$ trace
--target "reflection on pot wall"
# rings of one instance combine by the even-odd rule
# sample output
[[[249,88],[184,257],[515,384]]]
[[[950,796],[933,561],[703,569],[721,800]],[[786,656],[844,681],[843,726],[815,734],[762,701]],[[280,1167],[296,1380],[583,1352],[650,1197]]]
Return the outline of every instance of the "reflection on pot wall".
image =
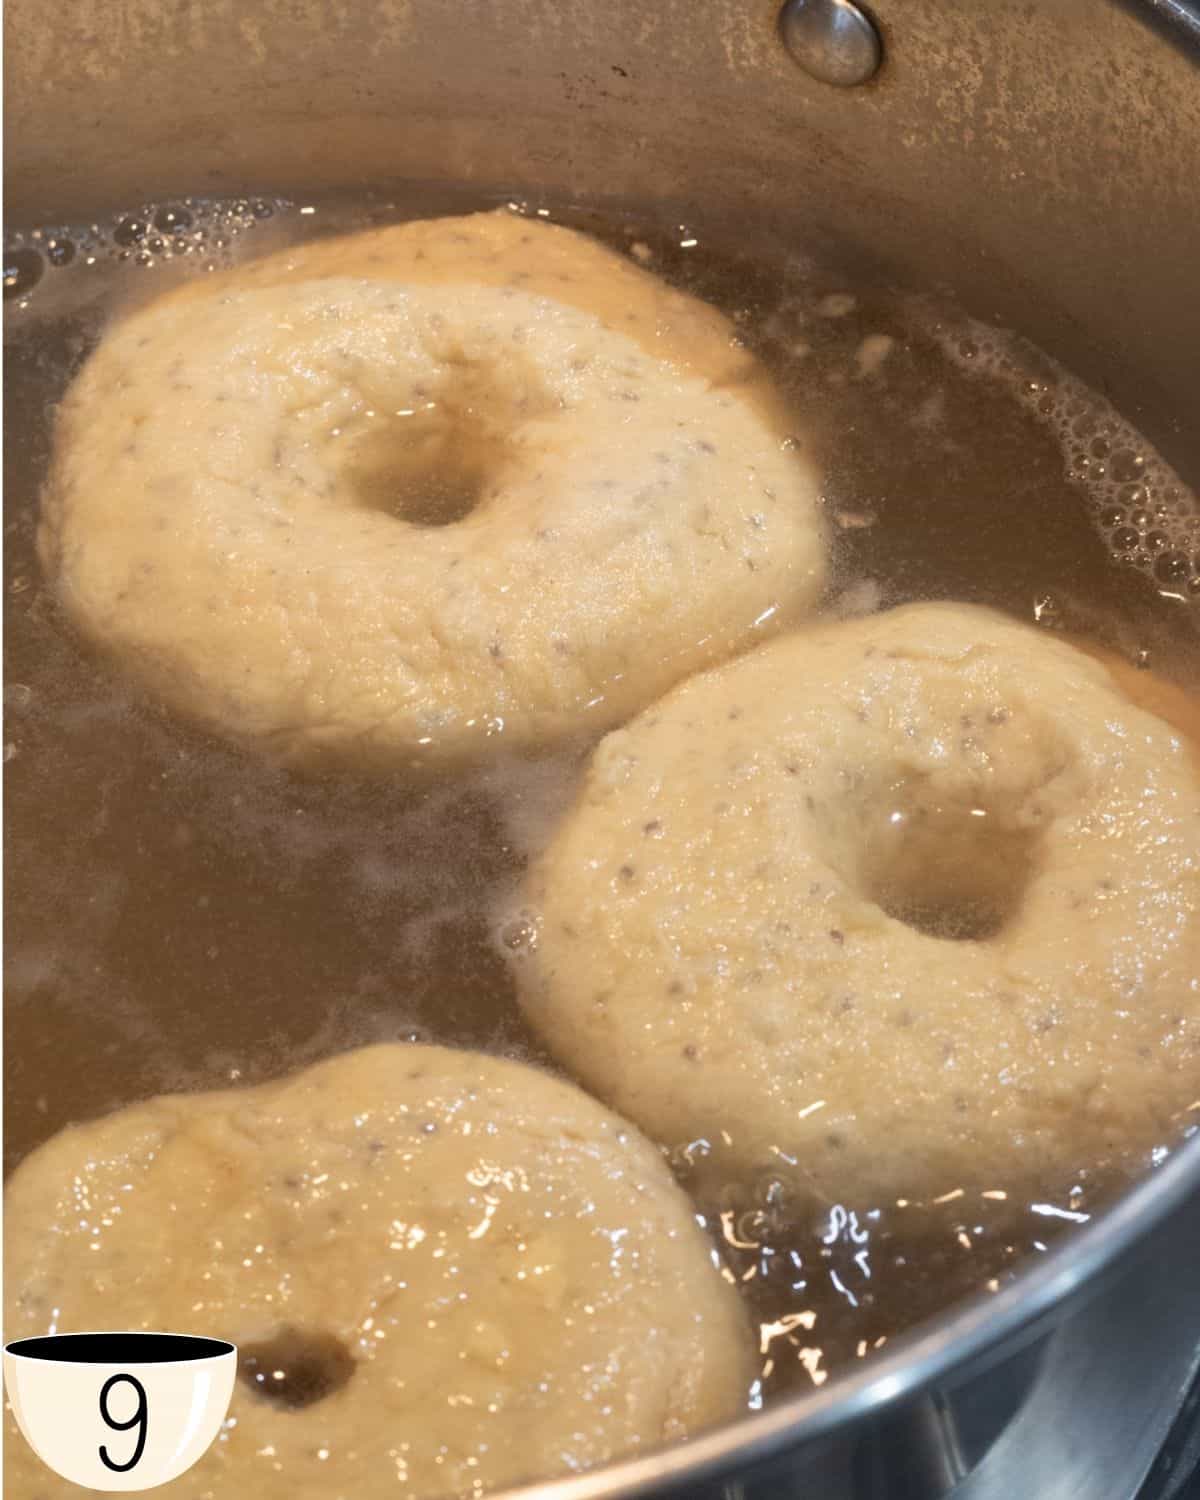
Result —
[[[1200,228],[1200,96],[1189,61],[1123,8],[1090,0],[1059,0],[1034,10],[1017,0],[982,6],[935,0],[884,1],[875,8],[887,59],[878,76],[860,89],[835,89],[806,77],[780,45],[773,0],[591,5],[495,0],[463,10],[431,0],[381,0],[336,5],[200,0],[166,8],[151,0],[52,7],[16,0],[7,7],[9,142],[7,159],[11,221],[50,221],[66,207],[150,199],[169,191],[309,190],[361,182],[448,177],[513,188],[535,185],[586,200],[676,200],[695,212],[754,212],[776,229],[818,218],[923,278],[953,283],[977,312],[1021,327],[1083,375],[1102,366],[1116,402],[1181,464],[1200,438],[1154,426],[1158,397],[1197,379],[1200,306],[1188,287]]]

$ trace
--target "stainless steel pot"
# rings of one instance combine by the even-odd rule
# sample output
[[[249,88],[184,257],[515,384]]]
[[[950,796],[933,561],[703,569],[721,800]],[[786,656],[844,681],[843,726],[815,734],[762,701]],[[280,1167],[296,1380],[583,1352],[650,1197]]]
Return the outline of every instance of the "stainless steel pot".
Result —
[[[48,221],[183,192],[309,191],[443,178],[514,190],[535,187],[585,202],[671,205],[683,220],[719,213],[780,237],[816,224],[928,283],[944,283],[973,311],[1019,328],[1111,397],[1193,482],[1200,480],[1200,11],[1181,0],[989,0],[880,0],[872,8],[884,65],[859,86],[831,87],[822,16],[846,3],[811,4],[808,73],[784,49],[774,0],[480,0],[468,7],[431,0],[76,0],[69,7],[10,0],[7,8],[8,208],[10,223]],[[848,1377],[679,1449],[541,1489],[544,1500],[643,1494],[743,1497],[1006,1497],[1129,1500],[1143,1479],[1200,1362],[1200,1140],[1194,1141],[1115,1208],[985,1304],[963,1306]]]

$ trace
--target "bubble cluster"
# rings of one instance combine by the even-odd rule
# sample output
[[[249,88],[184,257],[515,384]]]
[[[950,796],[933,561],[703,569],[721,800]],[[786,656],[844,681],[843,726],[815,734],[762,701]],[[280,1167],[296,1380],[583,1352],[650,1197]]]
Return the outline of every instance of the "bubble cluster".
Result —
[[[112,263],[148,268],[184,258],[205,262],[207,268],[223,268],[234,263],[238,238],[265,221],[294,211],[287,199],[265,198],[208,199],[184,198],[167,203],[146,205],[99,222],[39,227],[7,235],[4,250],[4,298],[22,310],[48,274],[77,273],[84,269]]]
[[[943,336],[942,348],[959,369],[1004,383],[1055,437],[1063,455],[1065,476],[1086,498],[1092,519],[1113,558],[1148,575],[1163,596],[1185,602],[1200,598],[1200,504],[1174,470],[1104,398],[1044,359],[1036,375],[1024,362],[1017,344],[990,330],[971,324]]]

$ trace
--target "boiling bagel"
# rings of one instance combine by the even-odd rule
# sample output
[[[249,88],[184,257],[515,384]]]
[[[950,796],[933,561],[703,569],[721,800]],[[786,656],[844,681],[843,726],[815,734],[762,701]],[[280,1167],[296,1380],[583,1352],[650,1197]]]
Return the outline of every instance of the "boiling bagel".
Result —
[[[406,224],[297,249],[181,288],[128,317],[106,335],[62,403],[39,547],[68,611],[91,638],[122,656],[163,699],[207,726],[292,762],[332,759],[385,766],[463,761],[615,725],[683,677],[806,611],[823,585],[824,551],[815,474],[787,440],[762,376],[720,315],[575,232],[504,213]]]
[[[799,1173],[826,1197],[871,1201],[1058,1174],[1172,1140],[1200,1082],[1200,780],[1194,748],[1179,731],[1131,702],[1107,668],[1071,646],[978,607],[924,604],[797,633],[683,685],[597,748],[583,794],[526,883],[532,936],[517,966],[526,1010],[558,1057],[588,1085],[664,1144],[685,1146],[731,1180],[761,1169]]]
[[[179,1497],[252,1496],[273,1500],[350,1495],[415,1500],[465,1494],[576,1469],[684,1436],[745,1406],[754,1354],[735,1291],[720,1276],[687,1202],[652,1145],[573,1087],[520,1064],[435,1047],[387,1045],[341,1056],[284,1081],[248,1090],[159,1098],[60,1134],[17,1169],[5,1208],[7,1337],[99,1328],[200,1331],[238,1343],[243,1372],[226,1429],[208,1455],[174,1485]],[[75,1492],[46,1472],[19,1439],[6,1444],[7,1492],[16,1500]]]

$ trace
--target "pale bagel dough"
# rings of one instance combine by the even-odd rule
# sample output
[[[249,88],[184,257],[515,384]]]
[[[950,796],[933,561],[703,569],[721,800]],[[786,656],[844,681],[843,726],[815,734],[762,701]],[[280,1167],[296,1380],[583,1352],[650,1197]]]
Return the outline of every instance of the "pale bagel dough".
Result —
[[[243,1359],[264,1343],[263,1381],[273,1379],[271,1339],[297,1329],[318,1349],[334,1340],[355,1363],[344,1385],[291,1410],[239,1381],[226,1430],[209,1454],[172,1488],[184,1500],[247,1496],[273,1500],[464,1495],[583,1468],[683,1437],[745,1408],[753,1372],[751,1341],[737,1295],[719,1273],[690,1206],[654,1146],[573,1086],[524,1065],[438,1047],[384,1045],[340,1056],[281,1082],[242,1091],[160,1097],[58,1135],[17,1169],[6,1203],[6,1338],[96,1328],[192,1331],[236,1341]],[[73,1495],[15,1438],[6,1445],[11,1500]]]
[[[782,1169],[830,1199],[869,1201],[1038,1179],[1114,1158],[1126,1164],[1176,1139],[1200,1084],[1200,774],[1193,746],[1174,728],[1130,702],[1106,667],[1069,645],[982,608],[930,603],[801,631],[683,685],[597,748],[582,795],[531,872],[524,893],[530,939],[517,965],[524,1007],[562,1063],[655,1138],[732,1177]]]
[[[61,406],[39,540],[42,561],[81,630],[122,657],[162,698],[208,727],[294,762],[333,759],[374,765],[445,764],[607,729],[681,679],[805,613],[823,587],[825,547],[816,474],[788,436],[761,372],[720,315],[575,232],[506,213],[401,225],[297,249],[185,286],[137,311],[106,334]]]

